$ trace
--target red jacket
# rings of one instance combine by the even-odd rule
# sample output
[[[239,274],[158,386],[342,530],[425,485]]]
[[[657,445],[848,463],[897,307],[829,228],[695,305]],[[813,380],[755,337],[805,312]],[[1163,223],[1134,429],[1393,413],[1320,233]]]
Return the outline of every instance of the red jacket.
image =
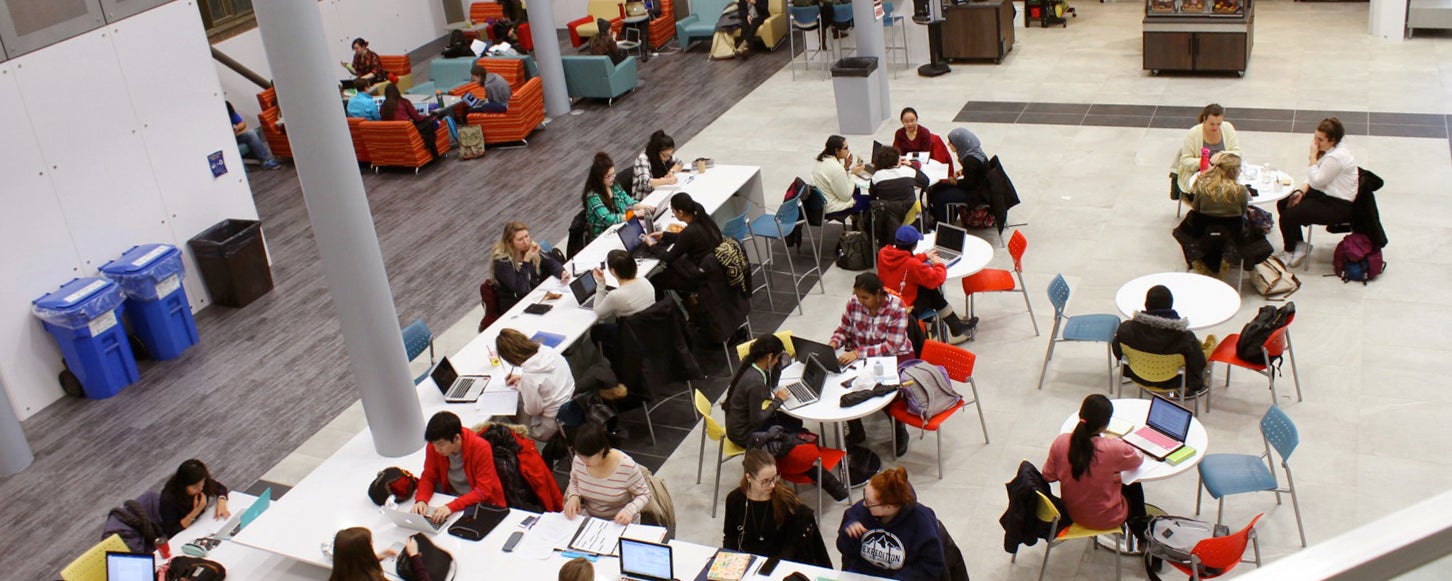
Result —
[[[899,293],[905,305],[911,308],[915,301],[919,287],[936,288],[941,286],[946,279],[947,268],[943,265],[930,263],[925,254],[913,254],[909,251],[900,249],[893,245],[889,245],[880,249],[878,257],[878,274],[885,287]]]
[[[519,472],[539,498],[543,507],[546,512],[560,512],[563,508],[563,498],[559,483],[554,476],[538,451],[533,441],[529,438],[512,432],[512,434],[521,447],[518,456]]]
[[[492,447],[474,432],[466,428],[462,432],[462,456],[466,475],[471,491],[448,503],[450,510],[455,512],[481,502],[504,508],[507,504],[502,485],[497,476],[494,465]],[[453,494],[448,478],[449,459],[435,451],[433,445],[426,445],[426,457],[424,469],[420,475],[415,500],[426,502],[432,497],[436,489],[447,494]]]

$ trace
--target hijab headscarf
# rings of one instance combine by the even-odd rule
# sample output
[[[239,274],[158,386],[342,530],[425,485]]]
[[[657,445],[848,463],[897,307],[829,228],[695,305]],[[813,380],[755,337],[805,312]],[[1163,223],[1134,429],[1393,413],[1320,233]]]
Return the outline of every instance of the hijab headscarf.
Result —
[[[980,139],[973,133],[965,128],[952,129],[948,135],[948,140],[958,153],[960,164],[966,157],[972,157],[982,162],[988,162],[987,154],[982,150]]]

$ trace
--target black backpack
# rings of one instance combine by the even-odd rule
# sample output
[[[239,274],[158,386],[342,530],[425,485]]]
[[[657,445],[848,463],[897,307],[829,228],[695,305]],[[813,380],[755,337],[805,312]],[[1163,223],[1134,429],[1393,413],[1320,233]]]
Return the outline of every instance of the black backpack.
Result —
[[[454,567],[454,560],[451,554],[433,543],[428,536],[422,533],[411,535],[418,546],[420,559],[427,570],[428,578],[433,581],[449,581]],[[396,560],[396,572],[398,576],[406,581],[413,581],[419,577],[414,571],[412,559],[406,555],[400,554]]]
[[[1262,306],[1254,318],[1242,328],[1236,346],[1236,356],[1242,360],[1259,365],[1267,365],[1262,348],[1273,332],[1285,326],[1295,314],[1295,307],[1293,302],[1288,302],[1279,308],[1270,305]]]
[[[226,577],[226,569],[219,563],[201,558],[180,555],[175,557],[168,563],[165,577],[167,581],[223,581]]]
[[[839,243],[836,264],[839,268],[857,271],[866,270],[872,267],[872,248],[865,234],[855,231],[850,231],[843,234]]]
[[[524,478],[519,470],[518,453],[520,448],[509,428],[501,424],[492,424],[484,431],[483,436],[492,446],[494,464],[497,475],[505,492],[506,501],[509,507],[534,512],[544,512],[543,506],[534,490]]]

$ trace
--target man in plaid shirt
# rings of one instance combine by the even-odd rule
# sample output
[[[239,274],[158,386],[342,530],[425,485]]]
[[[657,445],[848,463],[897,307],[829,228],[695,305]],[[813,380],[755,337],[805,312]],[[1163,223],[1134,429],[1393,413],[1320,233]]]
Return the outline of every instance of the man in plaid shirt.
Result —
[[[841,322],[828,344],[845,351],[837,358],[843,366],[866,357],[895,357],[909,359],[914,357],[913,347],[908,337],[909,313],[901,299],[888,293],[877,275],[869,272],[857,275],[853,285],[853,297],[849,301]],[[900,458],[907,453],[909,439],[905,424],[894,422],[894,441],[897,454]],[[860,419],[848,421],[847,440],[849,444],[859,444],[865,440],[865,432]]]

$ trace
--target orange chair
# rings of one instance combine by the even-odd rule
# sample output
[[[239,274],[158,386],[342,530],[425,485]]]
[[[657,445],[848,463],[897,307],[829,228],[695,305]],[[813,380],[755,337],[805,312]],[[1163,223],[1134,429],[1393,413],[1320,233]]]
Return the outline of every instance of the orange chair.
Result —
[[[371,163],[371,159],[363,134],[361,125],[366,119],[354,117],[348,117],[347,120],[349,130],[357,160],[362,163]]]
[[[1008,249],[1014,263],[1013,272],[997,269],[986,269],[962,279],[962,287],[968,298],[968,311],[971,317],[974,313],[974,295],[977,293],[1013,291],[1017,288],[1022,294],[1035,332],[1035,336],[1039,336],[1039,331],[1022,273],[1022,257],[1026,249],[1026,238],[1016,229],[1009,240]],[[1015,286],[1015,275],[1018,279]]]
[[[271,88],[271,87],[257,94],[257,98],[260,110],[264,110],[277,107],[278,105],[276,92],[275,88]]]
[[[649,43],[654,51],[663,47],[670,41],[675,39],[677,34],[676,21],[673,5],[673,0],[660,0],[661,16],[650,21],[647,27]]]
[[[269,149],[275,158],[284,158],[288,159],[292,158],[290,144],[282,128],[278,126],[278,122],[281,118],[279,109],[274,106],[264,109],[259,115],[259,124],[262,128],[264,136],[267,140]]]
[[[939,477],[943,478],[941,424],[967,404],[976,405],[980,418],[980,425],[987,445],[989,440],[980,400],[972,374],[976,359],[976,355],[966,350],[935,340],[926,340],[920,357],[924,362],[945,367],[951,381],[968,384],[972,395],[972,400],[962,400],[950,408],[931,417],[925,422],[917,415],[909,411],[907,403],[903,398],[898,398],[893,401],[888,410],[895,421],[912,426],[924,431],[934,431],[937,441]]]
[[[1213,363],[1218,362],[1226,364],[1226,379],[1225,384],[1228,388],[1232,366],[1245,368],[1256,372],[1267,378],[1272,397],[1272,405],[1279,405],[1275,382],[1276,376],[1280,371],[1265,364],[1257,364],[1243,360],[1236,355],[1236,346],[1241,335],[1237,333],[1224,337],[1208,360],[1210,364],[1210,377],[1207,381],[1207,386],[1213,378]],[[1297,368],[1288,329],[1294,316],[1285,325],[1271,334],[1262,346],[1263,359],[1268,362],[1285,355],[1289,360],[1296,390],[1298,402],[1303,401]]]
[[[777,460],[778,474],[780,478],[795,485],[814,485],[818,486],[817,503],[817,514],[822,515],[822,497],[824,493],[819,483],[824,472],[829,472],[835,469],[846,456],[846,451],[809,445],[798,445],[785,456]],[[817,471],[815,480],[810,475],[813,470]],[[849,500],[851,492],[848,488]]]
[[[379,55],[380,60],[384,70],[388,73],[397,77],[396,84],[401,92],[405,92],[413,86],[411,62],[407,55]]]
[[[433,160],[413,122],[404,120],[402,121],[364,121],[360,124],[365,145],[371,158],[371,162],[376,174],[380,167],[412,167],[417,174],[418,169]],[[441,154],[450,150],[449,133],[445,124],[440,124],[435,136],[438,150]]]
[[[622,0],[587,0],[587,15],[567,23],[571,43],[572,47],[581,47],[592,37],[599,33],[596,23],[597,19],[605,19],[610,22],[612,34],[618,34],[623,25],[624,11],[624,4]]]
[[[1193,581],[1218,577],[1227,573],[1240,563],[1253,562],[1259,567],[1261,562],[1258,538],[1253,528],[1264,513],[1255,516],[1249,524],[1241,530],[1231,535],[1201,539],[1190,551],[1191,564],[1170,563],[1173,567],[1190,576]],[[1255,557],[1254,561],[1245,561],[1243,558],[1247,545],[1253,546]]]
[[[482,24],[490,20],[499,19],[504,17],[503,5],[495,2],[473,2],[470,6],[468,20],[476,25]]]
[[[508,109],[505,113],[468,113],[467,124],[480,126],[483,130],[486,144],[521,142],[527,147],[527,137],[543,122],[544,116],[542,81],[537,78],[525,80],[523,59],[484,58],[477,61],[481,66],[504,77],[513,90]],[[466,91],[480,98],[485,98],[484,89],[471,81],[453,89],[449,93],[461,97]]]

